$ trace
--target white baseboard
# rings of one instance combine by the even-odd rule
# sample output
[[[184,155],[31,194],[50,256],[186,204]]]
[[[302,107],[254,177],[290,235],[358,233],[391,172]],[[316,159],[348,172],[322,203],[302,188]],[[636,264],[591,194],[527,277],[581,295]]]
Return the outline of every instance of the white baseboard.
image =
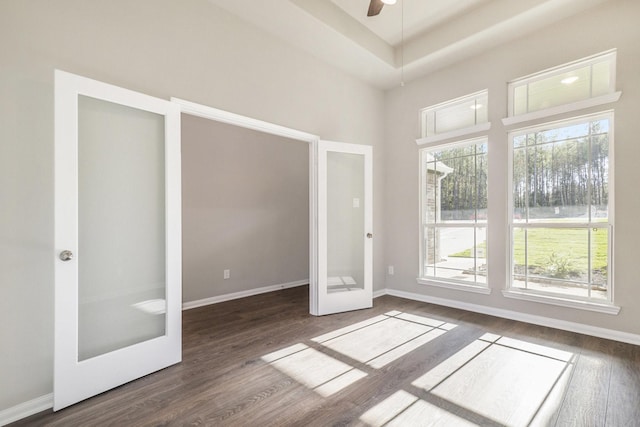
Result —
[[[53,394],[51,393],[17,405],[4,410],[0,411],[0,426],[4,426],[11,423],[35,414],[53,407]]]
[[[273,285],[242,291],[222,295],[198,300],[186,302],[182,304],[183,310],[186,310],[199,307],[242,298],[275,291],[309,284],[309,280],[307,279],[297,281]]]
[[[640,335],[593,326],[524,313],[447,299],[392,289],[386,289],[386,294],[407,299],[429,303],[504,318],[568,331],[627,343],[636,345],[640,345]]]
[[[373,297],[374,299],[382,296],[387,295],[387,290],[385,289],[380,289],[382,290],[373,291]]]

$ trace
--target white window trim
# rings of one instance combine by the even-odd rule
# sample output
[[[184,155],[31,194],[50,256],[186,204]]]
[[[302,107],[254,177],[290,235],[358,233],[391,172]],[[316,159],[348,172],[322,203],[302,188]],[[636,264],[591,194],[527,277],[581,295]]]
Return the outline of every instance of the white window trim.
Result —
[[[418,284],[437,287],[488,295],[493,291],[489,286],[489,272],[487,268],[486,283],[482,284],[477,284],[458,283],[450,281],[445,281],[435,277],[423,276],[424,272],[423,268],[424,264],[424,246],[423,248],[424,236],[423,207],[423,184],[424,180],[423,167],[423,151],[432,148],[440,148],[444,149],[455,146],[476,144],[482,141],[486,142],[488,147],[488,136],[484,135],[463,140],[458,140],[446,142],[442,142],[421,148],[418,156],[419,176],[419,204],[418,208],[419,214],[419,264],[418,269],[419,275],[416,279]],[[488,236],[488,221],[483,224],[487,231]],[[473,225],[468,228],[475,228],[477,224]]]
[[[437,113],[441,109],[474,100],[482,96],[486,96],[488,100],[488,89],[484,89],[479,91],[426,107],[419,110],[420,135],[427,135],[427,116],[430,111]],[[429,136],[423,136],[419,139],[437,138],[433,141],[438,141],[444,139],[459,137],[473,133],[482,131],[483,129],[474,130],[480,125],[484,125],[487,121],[482,123],[477,123],[471,126],[465,128],[455,129],[451,131],[439,133]],[[488,112],[488,105],[485,106]],[[456,134],[461,131],[464,133]]]
[[[430,136],[417,139],[416,140],[417,145],[424,145],[426,149],[431,145],[438,146],[434,143],[439,143],[447,140],[451,140],[456,138],[467,137],[473,134],[484,132],[487,132],[491,126],[490,122],[483,123],[468,127]]]
[[[418,277],[420,278],[416,278],[417,283],[423,285],[438,287],[468,292],[488,295],[491,294],[492,290],[488,285],[486,286],[477,285],[461,284],[450,282],[441,281],[434,278],[422,278]]]
[[[532,112],[504,118],[502,120],[503,126],[510,126],[539,119],[549,118],[549,117],[581,110],[593,107],[617,102],[620,98],[623,92],[619,91],[612,93],[571,103]]]
[[[616,81],[616,67],[617,49],[611,49],[611,50],[603,52],[554,67],[526,76],[508,82],[508,97],[507,110],[508,118],[523,117],[535,113],[546,111],[541,117],[546,117],[553,114],[559,114],[565,111],[553,112],[548,112],[558,108],[578,104],[603,97],[609,96],[615,93]],[[610,66],[610,72],[609,93],[599,97],[593,97],[573,103],[566,104],[542,110],[538,110],[518,115],[514,115],[514,102],[515,88],[548,78],[554,75],[560,74],[598,63],[603,62],[603,59],[611,59]],[[589,105],[567,110],[568,112],[583,108],[587,108],[592,105]]]
[[[616,315],[620,312],[620,307],[614,304],[614,274],[613,263],[614,259],[613,248],[614,234],[610,235],[609,259],[610,265],[608,287],[608,300],[602,302],[565,296],[561,294],[548,294],[537,291],[512,287],[513,277],[513,228],[525,225],[530,228],[542,227],[547,228],[553,228],[555,224],[541,223],[531,223],[515,222],[512,214],[513,200],[513,140],[515,136],[548,129],[558,124],[570,125],[578,122],[582,122],[604,117],[608,117],[610,122],[609,133],[612,142],[609,147],[609,162],[612,173],[609,174],[609,220],[598,228],[610,227],[610,230],[615,230],[614,223],[615,215],[614,211],[615,203],[615,178],[614,151],[615,147],[614,122],[615,117],[613,109],[601,112],[579,116],[514,130],[508,132],[507,138],[509,146],[508,151],[508,181],[507,216],[508,220],[507,247],[510,251],[507,266],[507,288],[502,291],[504,297],[549,304]],[[573,224],[568,223],[561,226],[567,228]],[[582,228],[586,223],[578,223]]]
[[[616,315],[620,312],[620,307],[613,304],[605,303],[600,303],[570,298],[563,298],[560,294],[556,295],[540,294],[534,292],[536,291],[521,291],[514,288],[502,290],[503,297],[548,304],[564,307],[603,313],[612,315]]]

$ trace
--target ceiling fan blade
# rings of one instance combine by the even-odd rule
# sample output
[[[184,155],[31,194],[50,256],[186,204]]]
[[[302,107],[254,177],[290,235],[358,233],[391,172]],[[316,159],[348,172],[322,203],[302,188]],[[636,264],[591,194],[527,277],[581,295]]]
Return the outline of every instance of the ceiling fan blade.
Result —
[[[378,15],[381,11],[384,5],[384,3],[380,0],[371,0],[370,3],[367,15],[369,17]]]

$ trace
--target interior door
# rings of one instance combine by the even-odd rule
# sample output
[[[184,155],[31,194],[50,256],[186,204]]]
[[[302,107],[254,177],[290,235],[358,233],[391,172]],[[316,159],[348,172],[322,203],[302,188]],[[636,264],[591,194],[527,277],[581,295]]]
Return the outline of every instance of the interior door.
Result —
[[[373,245],[372,214],[372,147],[370,146],[323,141],[319,141],[317,158],[318,178],[317,182],[318,206],[318,259],[317,314],[322,315],[372,307],[372,249]]]
[[[57,70],[55,74],[55,306],[54,411],[181,361],[180,111],[179,106],[166,101]]]

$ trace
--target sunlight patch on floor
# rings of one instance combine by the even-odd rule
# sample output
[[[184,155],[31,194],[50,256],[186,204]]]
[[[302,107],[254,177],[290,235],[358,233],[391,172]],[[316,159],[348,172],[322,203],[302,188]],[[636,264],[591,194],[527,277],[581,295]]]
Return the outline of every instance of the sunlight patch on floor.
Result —
[[[461,427],[476,426],[476,425],[437,406],[423,400],[403,390],[400,390],[395,393],[362,415],[359,419],[372,427],[391,426],[422,426]]]
[[[391,311],[382,316],[377,316],[365,322],[361,322],[354,328],[348,327],[313,339],[313,341],[320,342],[326,347],[341,353],[359,362],[364,363],[375,368],[381,368],[413,351],[450,330],[456,327],[456,325],[416,315],[395,311]]]
[[[389,318],[380,322],[328,341],[324,342],[323,345],[331,349],[339,352],[351,358],[360,362],[365,363],[390,351],[432,330],[432,328],[422,325],[393,318]]]
[[[427,371],[415,372],[388,397],[362,414],[360,420],[372,426],[399,426],[414,425],[437,426],[472,426],[476,423],[495,423],[507,426],[532,425],[545,425],[551,422],[562,400],[573,370],[576,356],[571,352],[487,332],[472,341]],[[307,344],[299,343],[265,355],[261,359],[291,378],[326,398],[359,381],[365,382],[374,369],[381,369],[452,331],[457,325],[426,317],[394,310],[310,339]]]
[[[573,366],[568,366],[575,357],[572,353],[514,339],[485,334],[482,338],[471,343],[414,381],[412,385],[476,414],[506,425],[527,425],[534,420],[541,423],[551,410],[561,402],[563,385],[569,379],[567,374]]]
[[[378,369],[395,361],[453,329],[456,325],[420,316],[394,311],[341,328],[311,339],[312,343],[317,343],[317,348],[313,348],[301,343],[296,344],[265,355],[261,359],[298,382],[324,396],[329,396],[366,377],[367,373],[351,365],[359,362]],[[324,349],[338,352],[346,357],[342,361],[326,353]]]
[[[358,322],[350,325],[330,332],[314,338],[312,338],[312,341],[320,343],[327,341],[365,327],[373,324],[378,322],[386,320],[388,317],[384,315],[380,315],[360,322]]]
[[[297,344],[285,349],[263,356],[263,360],[298,382],[315,391],[322,396],[327,397],[347,387],[367,375],[367,374],[351,366],[303,344]]]

